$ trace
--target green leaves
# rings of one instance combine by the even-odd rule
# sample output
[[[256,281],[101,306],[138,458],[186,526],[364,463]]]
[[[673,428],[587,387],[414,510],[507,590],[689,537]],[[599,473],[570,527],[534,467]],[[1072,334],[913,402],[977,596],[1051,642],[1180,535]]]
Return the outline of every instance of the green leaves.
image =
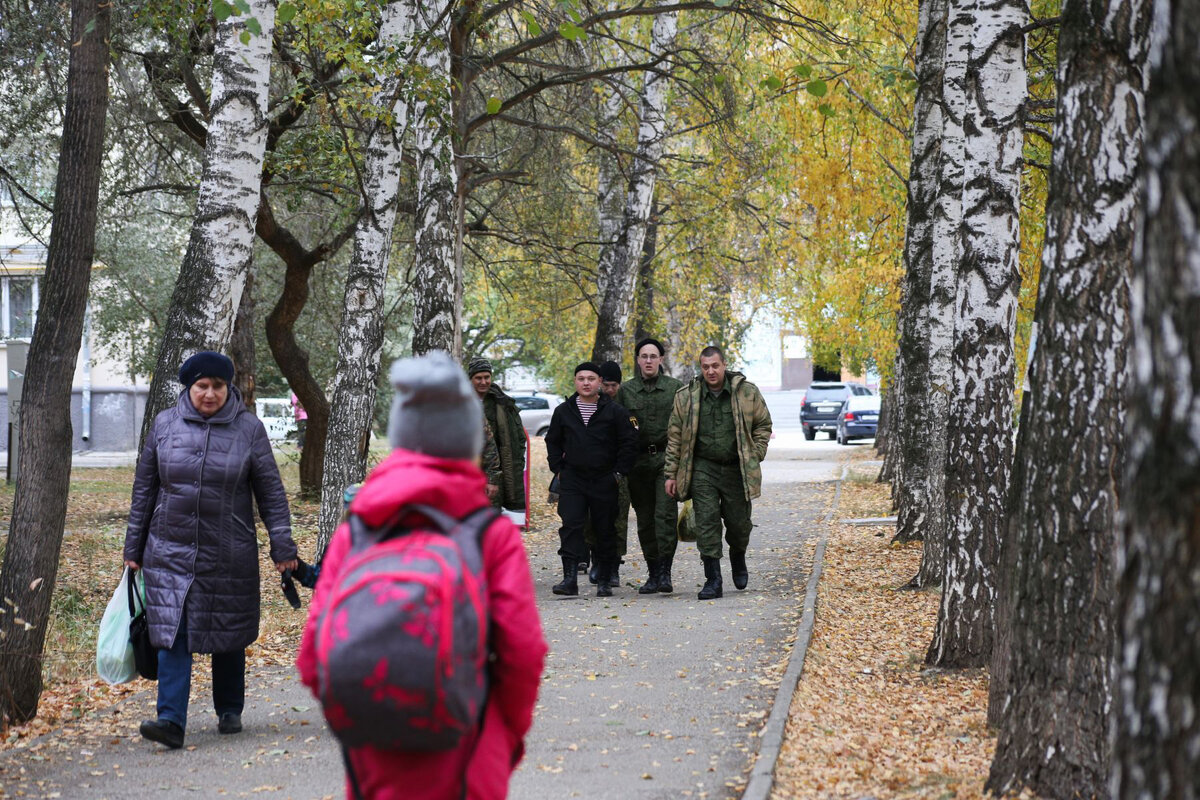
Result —
[[[580,40],[586,38],[586,31],[581,27],[570,22],[563,22],[558,29],[559,33],[566,39],[572,41]]]
[[[284,2],[277,7],[276,17],[278,24],[285,24],[291,21],[296,16],[297,12],[296,6],[288,2]]]
[[[806,90],[811,94],[817,97],[824,97],[828,91],[828,87],[825,81],[819,79],[815,79],[806,84]]]
[[[526,24],[527,30],[530,35],[534,37],[540,36],[543,30],[532,13],[527,10],[521,10],[520,14]]]
[[[220,23],[225,20],[234,13],[234,9],[229,3],[224,0],[213,0],[212,8],[215,19]]]
[[[486,105],[487,111],[490,114],[494,115],[500,113],[502,106],[502,101],[497,97],[493,96],[488,98]]]
[[[818,104],[818,112],[828,118],[836,117],[836,110],[827,103]]]
[[[719,8],[726,8],[732,5],[733,0],[713,0],[713,5]]]
[[[798,77],[803,80],[808,80],[811,76],[813,70],[811,66],[802,64],[793,67],[792,72]]]
[[[774,75],[770,75],[761,81],[760,85],[772,92],[779,91],[783,86],[783,81],[778,77]]]

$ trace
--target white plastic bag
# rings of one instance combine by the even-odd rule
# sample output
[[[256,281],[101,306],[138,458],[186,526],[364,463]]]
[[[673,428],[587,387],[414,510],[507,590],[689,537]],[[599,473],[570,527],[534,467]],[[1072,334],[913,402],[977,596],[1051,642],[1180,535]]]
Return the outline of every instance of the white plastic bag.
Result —
[[[127,586],[131,576],[131,570],[127,567],[106,609],[100,625],[97,642],[96,665],[99,677],[111,684],[119,684],[131,681],[138,677],[130,635],[130,612]]]

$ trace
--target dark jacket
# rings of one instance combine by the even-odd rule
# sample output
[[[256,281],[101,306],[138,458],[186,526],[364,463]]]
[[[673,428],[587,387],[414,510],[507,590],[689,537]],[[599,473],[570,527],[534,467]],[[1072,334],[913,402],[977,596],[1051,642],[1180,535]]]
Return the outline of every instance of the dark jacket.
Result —
[[[174,407],[157,415],[137,465],[123,557],[143,565],[151,643],[160,649],[172,646],[186,597],[189,651],[204,653],[238,651],[257,639],[260,608],[259,555],[253,513],[255,499],[270,537],[270,559],[278,563],[296,558],[298,552],[291,535],[288,502],[262,421],[247,411],[238,391],[232,387],[226,404],[207,420],[194,409],[185,389]]]
[[[501,469],[500,500],[503,507],[512,510],[521,510],[525,508],[525,497],[524,474],[527,436],[514,400],[493,383],[482,400],[486,419],[491,424],[497,447]]]
[[[626,476],[632,469],[636,455],[636,433],[629,419],[629,412],[602,392],[599,396],[598,407],[586,426],[577,405],[578,395],[574,394],[555,408],[545,440],[550,470],[556,474],[565,468],[583,474],[619,473]]]

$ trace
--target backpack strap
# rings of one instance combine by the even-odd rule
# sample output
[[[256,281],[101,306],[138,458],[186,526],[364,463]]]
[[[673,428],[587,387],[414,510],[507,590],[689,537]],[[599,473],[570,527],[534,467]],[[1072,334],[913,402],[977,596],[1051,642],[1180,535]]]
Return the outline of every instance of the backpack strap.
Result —
[[[355,513],[348,514],[351,538],[351,550],[356,551],[376,543],[382,542],[420,528],[421,526],[401,525],[399,521],[415,513],[427,518],[432,524],[432,528],[456,541],[468,562],[468,566],[475,572],[482,570],[482,537],[487,530],[502,514],[490,505],[482,506],[461,518],[457,518],[435,507],[423,504],[408,504],[397,509],[385,524],[372,529]]]

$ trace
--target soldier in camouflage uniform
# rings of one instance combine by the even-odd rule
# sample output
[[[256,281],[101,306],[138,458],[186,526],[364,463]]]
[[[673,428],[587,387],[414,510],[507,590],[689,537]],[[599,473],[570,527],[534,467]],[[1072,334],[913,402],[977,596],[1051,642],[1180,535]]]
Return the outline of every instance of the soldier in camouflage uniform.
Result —
[[[481,401],[486,422],[493,435],[499,459],[500,471],[498,475],[488,472],[487,494],[495,507],[517,511],[525,510],[525,496],[524,473],[527,436],[514,401],[492,382],[493,367],[487,359],[476,357],[469,362],[467,374]]]
[[[773,423],[760,391],[739,372],[727,372],[722,350],[711,345],[700,353],[700,375],[676,394],[668,429],[665,492],[681,500],[691,498],[695,519],[697,544],[704,566],[706,581],[697,598],[704,600],[718,598],[723,594],[720,562],[722,554],[721,534],[723,521],[730,554],[732,578],[737,589],[744,589],[748,581],[746,555],[751,529],[751,502],[761,491],[761,461],[765,458]]]
[[[629,477],[629,497],[636,515],[638,537],[649,571],[649,578],[639,589],[640,594],[671,593],[673,589],[671,572],[678,539],[676,534],[677,506],[675,499],[666,493],[664,471],[668,433],[668,424],[676,393],[684,384],[661,371],[665,351],[658,339],[646,338],[636,344],[635,376],[621,386],[616,398],[618,403],[628,409],[638,430],[637,459]]]

